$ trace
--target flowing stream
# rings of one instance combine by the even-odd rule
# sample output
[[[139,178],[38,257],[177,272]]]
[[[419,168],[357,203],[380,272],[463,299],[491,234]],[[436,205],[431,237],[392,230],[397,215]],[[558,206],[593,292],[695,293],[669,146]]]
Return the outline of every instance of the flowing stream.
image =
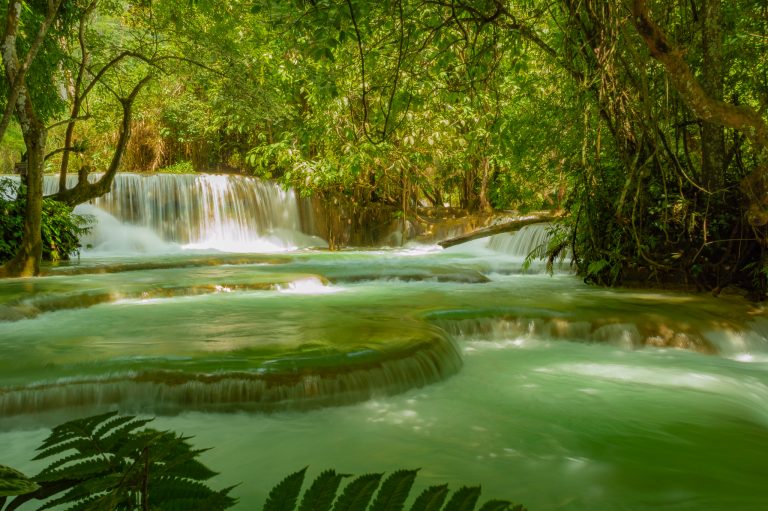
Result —
[[[33,475],[42,465],[29,461],[49,427],[61,421],[109,409],[157,416],[153,425],[192,435],[195,446],[212,447],[203,460],[222,474],[211,481],[214,488],[237,484],[238,509],[258,509],[270,488],[289,473],[308,465],[310,478],[329,467],[349,474],[420,467],[419,487],[439,483],[483,485],[483,499],[508,498],[536,510],[768,510],[768,319],[763,308],[737,297],[596,288],[585,285],[562,264],[551,277],[539,261],[522,273],[523,256],[546,239],[543,225],[445,250],[427,246],[329,252],[315,248],[320,242],[301,224],[294,195],[250,179],[210,177],[163,177],[165,192],[150,193],[147,178],[125,176],[117,182],[139,188],[127,211],[124,199],[85,207],[100,223],[80,261],[51,268],[44,278],[0,281],[0,462]],[[219,186],[233,190],[232,196],[206,202]]]

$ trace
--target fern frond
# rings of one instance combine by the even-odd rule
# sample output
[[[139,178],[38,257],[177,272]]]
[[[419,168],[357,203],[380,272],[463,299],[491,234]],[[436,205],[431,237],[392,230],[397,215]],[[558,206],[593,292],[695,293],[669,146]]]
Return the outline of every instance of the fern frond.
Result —
[[[150,481],[148,486],[150,493],[153,497],[164,498],[197,497],[206,497],[214,492],[206,485],[200,482],[177,478],[155,478]]]
[[[135,416],[125,415],[116,415],[102,422],[94,431],[93,438],[103,439],[108,432],[130,422],[134,420]]]
[[[165,460],[163,475],[188,478],[193,480],[202,481],[208,480],[218,474],[218,473],[208,468],[201,462],[194,458],[198,455],[198,451],[192,451],[178,460]]]
[[[418,470],[398,470],[392,474],[383,482],[371,509],[371,511],[401,511],[408,496],[415,480]]]
[[[446,485],[441,485],[437,486],[432,486],[424,490],[418,497],[411,508],[411,511],[440,511],[449,493],[448,486]]]
[[[112,510],[116,509],[119,504],[119,497],[113,494],[108,494],[104,495],[99,495],[90,497],[79,502],[68,508],[67,511],[97,511]]]
[[[35,479],[40,482],[45,482],[63,480],[81,480],[111,471],[112,466],[108,461],[101,458],[94,458],[66,466],[52,471],[39,474]]]
[[[481,493],[481,488],[479,487],[463,487],[456,491],[446,505],[443,511],[473,511]]]
[[[79,452],[77,452],[63,457],[50,464],[41,471],[36,477],[36,479],[43,480],[48,480],[49,477],[59,469],[65,465],[79,461],[86,461],[94,457],[90,454],[86,454]]]
[[[184,498],[161,501],[163,502],[150,503],[150,508],[153,511],[222,511],[231,507],[236,503],[236,499],[228,495],[230,488],[218,492],[214,492],[206,498]]]
[[[301,489],[307,468],[307,466],[301,470],[294,473],[288,476],[272,489],[264,506],[263,511],[293,511]]]
[[[512,503],[508,501],[496,500],[490,500],[485,503],[480,509],[480,511],[508,511]]]
[[[339,474],[332,470],[325,470],[314,481],[310,487],[304,494],[299,511],[329,511],[331,508],[342,479],[345,475]]]
[[[92,437],[95,429],[98,425],[116,415],[118,412],[109,412],[104,414],[78,419],[64,423],[53,428],[49,436],[43,442],[37,450],[44,450],[58,444],[74,438],[84,438]]]
[[[336,502],[332,511],[359,511],[363,510],[367,507],[380,483],[383,474],[368,474],[360,476],[347,485],[343,493]]]
[[[118,421],[124,417],[116,417],[113,421],[102,426],[98,431],[94,433],[94,437],[98,440],[105,450],[110,450],[130,433],[152,421],[154,419],[136,419],[133,417],[125,417],[130,419],[129,421],[122,421],[122,424]]]
[[[40,511],[53,508],[59,506],[68,505],[73,506],[97,497],[94,496],[79,484],[74,485],[76,486],[70,487],[68,491],[59,497],[48,501],[42,506],[39,509]]]
[[[99,449],[95,448],[92,440],[84,438],[70,438],[66,440],[50,446],[36,455],[32,460],[39,460],[47,458],[72,450],[76,450],[80,456],[89,457],[99,454]]]

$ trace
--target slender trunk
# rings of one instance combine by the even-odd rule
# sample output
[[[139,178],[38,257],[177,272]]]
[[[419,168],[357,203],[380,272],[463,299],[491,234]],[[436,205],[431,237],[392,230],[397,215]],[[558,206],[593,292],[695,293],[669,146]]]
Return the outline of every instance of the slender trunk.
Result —
[[[720,0],[706,0],[703,5],[701,16],[702,38],[702,87],[709,97],[720,102],[723,98],[725,67],[722,52],[722,42],[721,9]],[[704,121],[701,128],[702,178],[703,185],[710,190],[716,190],[723,187],[726,155],[725,144],[725,131],[722,125]]]
[[[24,219],[22,227],[22,238],[17,254],[0,269],[0,276],[17,277],[28,277],[38,274],[42,252],[42,184],[47,134],[47,130],[37,115],[25,83],[25,75],[42,43],[46,33],[58,10],[61,0],[50,2],[47,16],[40,26],[35,39],[23,61],[20,61],[17,49],[17,36],[22,10],[21,2],[17,0],[9,1],[5,35],[2,45],[2,60],[5,77],[11,86],[7,97],[6,114],[10,106],[14,109],[23,135],[27,153],[27,166]],[[2,122],[6,122],[5,113]],[[5,129],[6,123],[0,128]]]
[[[488,157],[483,157],[481,164],[482,174],[479,195],[479,207],[482,212],[488,212],[492,210],[488,197],[488,189],[490,165]]]
[[[17,253],[2,269],[2,275],[9,277],[28,277],[38,275],[42,253],[41,225],[42,221],[42,200],[43,192],[42,188],[46,138],[46,130],[40,126],[36,126],[24,133],[25,144],[27,148],[28,164],[26,180],[24,220],[22,228],[22,240]]]
[[[59,185],[59,190],[66,190],[67,186],[66,184],[70,153],[69,147],[70,149],[72,147],[75,124],[74,122],[70,122],[67,126],[65,134],[64,146],[65,150],[62,154],[62,159],[60,168]],[[73,119],[79,115],[80,105],[79,99],[76,95],[73,104],[72,112],[71,116]]]

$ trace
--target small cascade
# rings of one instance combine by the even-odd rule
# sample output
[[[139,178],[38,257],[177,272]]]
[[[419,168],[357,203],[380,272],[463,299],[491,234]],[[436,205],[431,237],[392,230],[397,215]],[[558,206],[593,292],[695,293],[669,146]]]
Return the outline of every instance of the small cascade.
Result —
[[[546,223],[523,226],[519,231],[494,235],[488,238],[486,248],[498,253],[506,254],[515,258],[524,259],[528,258],[526,272],[542,272],[546,271],[567,272],[571,271],[569,264],[571,260],[570,250],[566,249],[560,253],[551,266],[546,262],[548,246],[552,238],[552,224]]]
[[[209,374],[187,373],[178,371],[132,372],[93,378],[67,378],[49,382],[38,382],[21,387],[0,389],[0,417],[64,409],[118,407],[122,412],[143,413],[173,413],[184,410],[227,411],[267,411],[291,409],[308,409],[349,404],[383,396],[392,395],[440,381],[458,372],[463,363],[453,342],[444,337],[435,337],[395,355],[386,355],[370,350],[348,353],[345,357],[352,362],[327,367],[321,360],[315,369],[299,369],[284,360],[276,360],[274,365],[287,367],[247,372],[225,372]]]
[[[658,323],[648,322],[640,323],[575,320],[556,314],[544,314],[540,316],[518,315],[509,315],[465,317],[462,311],[445,311],[426,315],[429,321],[459,340],[475,340],[479,339],[491,341],[536,339],[543,340],[560,340],[611,345],[621,349],[632,350],[646,347],[679,349],[710,354],[718,353],[718,346],[710,340],[711,335],[705,335],[682,324],[673,328],[662,322]]]
[[[532,253],[539,258],[543,256],[551,237],[550,232],[551,224],[547,223],[535,224],[522,227],[519,231],[512,233],[504,233],[495,235],[490,237],[488,243],[488,248],[511,255],[525,258]]]
[[[211,249],[233,252],[261,252],[278,251],[300,247],[324,245],[323,241],[316,237],[303,234],[298,202],[293,190],[286,190],[274,183],[244,176],[192,174],[186,175],[156,174],[117,174],[109,193],[93,201],[92,205],[127,225],[148,229],[163,241],[180,245],[184,248]],[[104,229],[96,245],[117,243],[116,250],[124,250],[123,242],[108,234],[111,229]],[[46,177],[44,186],[46,194],[56,193],[58,186],[56,176]],[[69,186],[75,186],[77,177],[70,176]],[[127,233],[123,232],[116,235],[122,240]]]

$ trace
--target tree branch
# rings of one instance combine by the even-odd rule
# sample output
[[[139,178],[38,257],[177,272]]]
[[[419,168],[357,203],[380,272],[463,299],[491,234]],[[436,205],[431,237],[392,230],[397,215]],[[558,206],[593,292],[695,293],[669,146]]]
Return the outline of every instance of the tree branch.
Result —
[[[757,112],[745,106],[738,106],[712,98],[706,93],[689,66],[683,58],[683,53],[671,43],[666,35],[650,17],[646,0],[633,0],[632,7],[633,23],[650,51],[651,55],[663,65],[672,84],[688,107],[703,121],[738,130],[746,135],[756,147],[758,152],[768,150],[768,124]]]

